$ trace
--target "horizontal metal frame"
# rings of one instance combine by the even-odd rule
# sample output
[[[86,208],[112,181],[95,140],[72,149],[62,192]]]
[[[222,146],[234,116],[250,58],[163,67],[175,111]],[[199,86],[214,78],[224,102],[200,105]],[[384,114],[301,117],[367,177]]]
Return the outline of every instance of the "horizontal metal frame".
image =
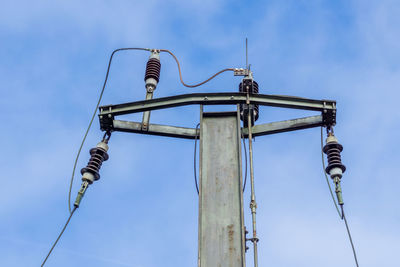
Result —
[[[148,130],[142,130],[142,124],[138,122],[134,122],[118,120],[113,120],[113,131],[129,132],[134,133],[181,138],[188,139],[193,139],[199,135],[199,129],[197,129],[190,128],[154,124],[149,124]],[[304,129],[316,127],[324,125],[323,118],[320,114],[316,116],[313,116],[289,120],[255,125],[252,129],[253,136],[261,136]],[[247,139],[248,130],[247,128],[242,128],[243,134]]]
[[[209,105],[245,104],[247,99],[247,94],[245,93],[231,92],[233,93],[202,93],[186,94],[141,101],[112,105],[101,106],[99,116],[115,116],[140,112],[194,104]],[[316,100],[290,96],[255,94],[250,94],[249,98],[250,104],[255,104],[264,106],[268,106],[297,109],[310,110],[325,112],[336,110],[336,101],[330,100]]]

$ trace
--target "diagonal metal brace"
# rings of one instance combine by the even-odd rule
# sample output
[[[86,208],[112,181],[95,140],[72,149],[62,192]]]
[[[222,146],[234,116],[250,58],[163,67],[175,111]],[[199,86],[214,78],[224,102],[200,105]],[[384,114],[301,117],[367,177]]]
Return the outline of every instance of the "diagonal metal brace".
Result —
[[[149,124],[148,129],[143,131],[142,124],[138,122],[125,121],[121,120],[112,120],[111,125],[107,125],[106,128],[110,128],[114,131],[126,132],[143,134],[160,136],[164,136],[187,139],[194,139],[199,136],[199,130],[192,128],[179,127],[173,126],[154,124]],[[276,122],[262,124],[256,125],[252,128],[253,136],[261,136],[304,129],[322,126],[323,124],[323,117],[320,115],[308,117]],[[248,132],[248,128],[242,128],[243,135],[247,138]]]

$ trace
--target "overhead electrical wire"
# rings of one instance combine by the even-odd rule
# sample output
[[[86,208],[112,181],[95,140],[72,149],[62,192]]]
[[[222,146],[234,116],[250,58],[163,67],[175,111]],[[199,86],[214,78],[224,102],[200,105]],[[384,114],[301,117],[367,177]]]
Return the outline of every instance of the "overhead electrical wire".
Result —
[[[336,200],[333,193],[328,177],[325,170],[326,169],[325,164],[323,150],[323,127],[321,127],[321,150],[322,160],[323,172],[325,176],[328,187],[334,204],[339,216],[341,220],[344,220],[348,236],[352,249],[353,255],[355,262],[356,266],[359,267],[358,261],[355,248],[354,245],[351,234],[346,217],[344,212],[344,208],[343,205],[340,205],[341,211],[340,211]]]
[[[70,182],[68,197],[68,208],[70,213],[72,213],[71,206],[71,194],[73,183],[75,173],[77,164],[81,151],[86,139],[98,109],[105,89],[108,79],[111,64],[113,57],[117,52],[121,51],[130,50],[134,50],[151,51],[151,49],[147,48],[120,48],[113,51],[110,57],[108,65],[104,83],[101,91],[94,111],[89,124],[86,131],[80,146],[74,163],[72,174]]]
[[[68,197],[68,208],[70,214],[67,221],[43,262],[41,266],[43,267],[65,230],[77,208],[76,206],[71,210],[71,193],[77,164],[81,151],[91,127],[100,104],[108,79],[111,65],[113,57],[117,52],[129,50],[154,51],[165,52],[171,55],[177,63],[180,81],[185,87],[194,88],[203,85],[224,72],[229,71],[234,71],[234,68],[226,68],[216,73],[207,79],[197,84],[192,85],[186,84],[183,80],[180,64],[178,59],[170,50],[164,49],[134,48],[120,48],[112,51],[109,61],[103,86],[101,91],[94,111],[77,153],[74,164],[70,182]],[[339,216],[345,223],[348,235],[352,248],[355,261],[357,267],[359,267],[356,253],[347,220],[343,209],[343,205],[340,204],[341,212],[336,201],[327,175],[325,171],[325,165],[323,153],[323,131],[321,126],[321,146],[322,162],[324,173],[331,196]],[[196,127],[194,157],[194,175],[196,190],[199,195],[199,188],[197,178],[196,162],[197,150],[197,133],[200,123]],[[245,177],[243,187],[243,192],[245,189],[247,178],[247,155],[245,139],[241,132],[245,155]]]
[[[41,267],[43,267],[53,250],[56,245],[64,232],[70,221],[73,215],[77,208],[76,205],[72,210],[62,230],[56,240],[53,244],[51,248],[43,262],[42,261]]]
[[[352,238],[348,224],[343,208],[343,205],[341,205],[342,213],[342,217],[345,223],[346,228],[348,235],[352,248],[354,259],[357,267],[359,267],[358,261],[355,249]]]
[[[323,172],[325,176],[327,184],[329,188],[330,193],[332,198],[332,200],[334,204],[338,214],[341,219],[342,219],[342,215],[340,211],[332,190],[329,179],[325,171],[326,168],[325,163],[323,151],[323,127],[321,127],[321,156],[322,162]]]
[[[68,196],[68,209],[71,214],[71,194],[73,183],[75,173],[77,164],[81,151],[86,139],[101,101],[108,79],[111,64],[114,54],[120,51],[131,50],[154,51],[166,52],[172,56],[176,62],[178,67],[179,75],[181,83],[185,86],[191,88],[197,87],[206,83],[214,78],[220,74],[227,71],[234,71],[234,68],[227,68],[220,71],[215,74],[206,80],[200,83],[194,85],[190,85],[186,84],[183,80],[179,61],[177,58],[170,50],[164,49],[156,50],[158,49],[140,48],[120,48],[113,51],[110,57],[107,69],[105,80],[95,109],[89,124],[77,153],[71,177]]]
[[[243,185],[243,193],[245,190],[247,179],[247,153],[245,139],[243,133],[243,131],[241,132],[244,149],[245,161],[245,177]]]
[[[220,74],[227,71],[234,71],[234,68],[227,68],[220,71],[216,73],[209,78],[204,81],[197,84],[191,85],[186,84],[183,80],[179,61],[175,55],[169,50],[163,49],[158,50],[161,52],[165,52],[169,54],[173,57],[177,64],[178,68],[179,75],[181,83],[186,87],[193,88],[200,86],[208,82]]]
[[[194,175],[196,190],[199,195],[199,188],[197,178],[196,162],[197,152],[197,135],[198,137],[197,131],[200,125],[200,123],[199,122],[196,126],[195,140],[194,151]]]

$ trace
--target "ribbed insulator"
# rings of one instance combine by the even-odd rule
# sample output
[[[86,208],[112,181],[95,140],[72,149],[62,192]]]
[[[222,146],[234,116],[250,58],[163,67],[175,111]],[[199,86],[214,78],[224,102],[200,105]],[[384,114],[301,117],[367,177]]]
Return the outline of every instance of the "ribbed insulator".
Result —
[[[158,84],[158,82],[159,82],[161,66],[160,60],[156,58],[150,58],[147,63],[146,68],[145,76],[144,80],[146,81],[148,78],[152,78],[156,80]]]
[[[239,85],[239,92],[248,92],[252,94],[258,94],[259,92],[259,87],[257,82],[253,80],[249,79],[245,80],[244,81],[245,85],[243,89],[243,83],[242,81]]]
[[[91,157],[86,167],[81,169],[81,173],[82,175],[86,172],[92,173],[96,180],[100,179],[100,176],[99,171],[103,162],[104,161],[108,160],[109,157],[107,153],[103,148],[99,147],[95,147],[90,150],[90,153]]]
[[[247,79],[243,80],[239,85],[239,92],[248,92],[251,94],[258,94],[259,92],[259,87],[257,82],[251,79]],[[249,110],[246,104],[241,104],[240,107],[241,120],[245,122],[245,127],[247,127],[247,118]],[[254,112],[254,121],[252,121],[252,125],[254,122],[258,120],[259,116],[259,105],[255,105],[251,104],[250,107],[250,112]]]
[[[323,151],[327,155],[328,161],[328,165],[326,168],[326,172],[329,174],[332,169],[335,168],[340,168],[344,174],[346,167],[342,164],[341,159],[341,151],[343,150],[343,146],[337,142],[335,141],[331,141],[333,142],[329,142],[324,146]]]

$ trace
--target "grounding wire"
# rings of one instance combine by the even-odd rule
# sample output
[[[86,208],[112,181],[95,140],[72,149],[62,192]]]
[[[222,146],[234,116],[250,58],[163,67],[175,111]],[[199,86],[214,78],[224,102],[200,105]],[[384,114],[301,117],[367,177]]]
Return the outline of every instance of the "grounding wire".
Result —
[[[134,50],[151,51],[151,49],[145,48],[120,48],[113,51],[110,57],[108,65],[104,83],[100,94],[96,106],[89,124],[82,141],[77,154],[74,164],[71,178],[70,183],[68,197],[68,208],[70,213],[72,213],[71,208],[71,194],[74,177],[77,164],[81,151],[86,139],[96,114],[102,98],[107,82],[109,74],[111,64],[114,54],[120,51],[130,50]]]
[[[244,148],[245,162],[245,177],[243,187],[243,193],[245,190],[245,188],[247,180],[247,155],[246,146],[245,139],[243,133],[243,129],[241,133]]]
[[[53,250],[61,237],[69,223],[73,215],[77,208],[76,205],[72,210],[69,216],[69,217],[56,240],[53,244],[51,248],[46,257],[41,265],[41,267],[43,267]]]
[[[195,140],[194,151],[194,175],[196,190],[199,195],[199,188],[197,178],[196,162],[197,152],[197,135],[198,137],[197,131],[200,125],[200,123],[199,122],[196,126]]]
[[[204,81],[197,84],[191,85],[186,84],[183,80],[182,77],[180,65],[179,61],[175,55],[169,50],[163,49],[158,50],[161,52],[165,52],[171,55],[177,63],[180,80],[181,83],[186,87],[192,88],[197,87],[206,83],[214,78],[220,74],[227,71],[234,71],[234,68],[227,68],[220,71],[216,73],[212,76]]]
[[[329,189],[333,201],[339,215],[340,219],[344,220],[349,240],[351,245],[354,258],[357,267],[359,267],[358,261],[354,245],[351,234],[346,217],[344,211],[343,205],[340,205],[341,211],[339,211],[339,208],[337,203],[334,197],[332,189],[329,182],[329,179],[325,171],[325,165],[323,153],[323,127],[321,127],[321,146],[322,160],[323,170]]]

